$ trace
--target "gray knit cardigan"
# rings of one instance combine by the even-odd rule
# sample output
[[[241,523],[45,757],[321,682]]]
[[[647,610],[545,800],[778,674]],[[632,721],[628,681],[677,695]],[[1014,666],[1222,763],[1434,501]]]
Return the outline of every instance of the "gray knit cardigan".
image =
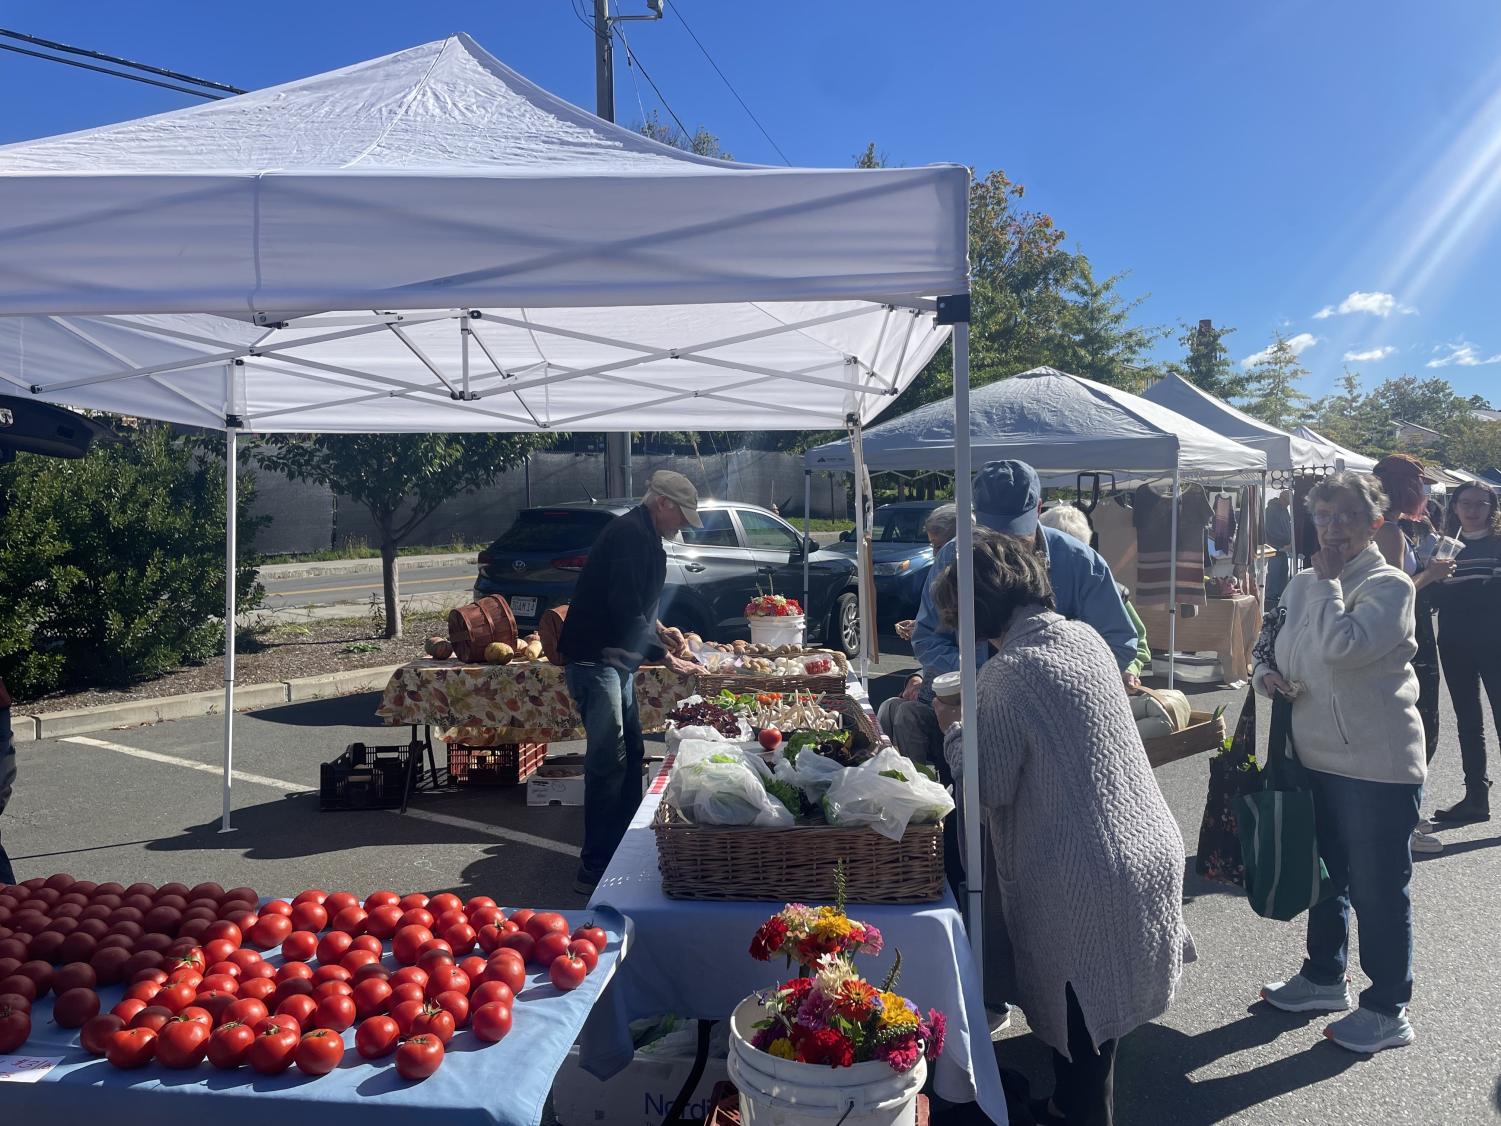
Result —
[[[1183,963],[1195,955],[1181,910],[1185,854],[1181,833],[1155,781],[1136,728],[1115,660],[1094,628],[1039,608],[1017,613],[999,652],[981,670],[978,681],[979,799],[991,837],[1007,930],[1015,949],[1016,993],[1033,1031],[1046,1044],[1067,1055],[1066,984],[1072,984],[1095,1044],[1120,1037],[1168,1009]],[[960,734],[957,726],[946,738],[945,753],[957,779],[962,773]]]

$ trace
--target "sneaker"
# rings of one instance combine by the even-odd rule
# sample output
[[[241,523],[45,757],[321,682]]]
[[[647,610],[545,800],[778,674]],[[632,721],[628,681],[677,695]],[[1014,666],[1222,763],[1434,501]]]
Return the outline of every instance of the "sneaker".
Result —
[[[1412,853],[1436,854],[1442,852],[1444,846],[1442,840],[1431,833],[1414,828],[1411,838],[1411,849]]]
[[[1365,1054],[1371,1054],[1387,1048],[1407,1046],[1415,1041],[1415,1034],[1404,1010],[1395,1017],[1381,1014],[1367,1008],[1359,1008],[1348,1016],[1334,1022],[1324,1029],[1324,1037],[1350,1051]]]
[[[1003,1009],[987,1008],[986,1013],[990,1036],[993,1042],[999,1040],[1004,1032],[1010,1027],[1012,1017],[1011,1008],[1009,1005]]]
[[[1429,834],[1433,832],[1437,826],[1431,818],[1422,818],[1415,827],[1417,833],[1425,834]]]
[[[1326,1011],[1344,1011],[1353,1007],[1347,982],[1343,980],[1334,985],[1322,985],[1312,982],[1300,973],[1287,981],[1270,983],[1262,989],[1260,997],[1274,1007],[1289,1012]]]
[[[1435,820],[1442,823],[1451,824],[1489,821],[1490,815],[1488,789],[1473,790],[1467,789],[1465,798],[1447,809],[1437,810],[1434,815]]]

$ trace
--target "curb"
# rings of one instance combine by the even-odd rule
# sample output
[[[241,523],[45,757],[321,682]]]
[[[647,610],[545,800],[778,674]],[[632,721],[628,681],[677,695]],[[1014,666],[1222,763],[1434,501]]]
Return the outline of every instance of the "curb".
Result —
[[[14,740],[17,744],[189,718],[223,714],[223,691],[212,690],[33,715],[14,715],[12,721]],[[236,712],[353,694],[383,687],[400,664],[347,670],[284,681],[250,685],[235,685]]]
[[[319,562],[264,565],[258,569],[261,580],[286,580],[350,574],[381,574],[382,561],[378,556],[367,559],[339,560]],[[457,566],[477,566],[477,553],[446,554],[398,557],[399,572]]]

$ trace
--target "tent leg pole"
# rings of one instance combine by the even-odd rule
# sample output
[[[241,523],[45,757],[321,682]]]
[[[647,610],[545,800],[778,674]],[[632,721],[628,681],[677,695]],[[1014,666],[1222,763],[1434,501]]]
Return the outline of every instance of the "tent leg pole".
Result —
[[[221,832],[232,832],[231,815],[236,622],[237,515],[237,430],[225,428],[226,491],[226,571],[225,578],[224,737]]]
[[[810,553],[806,547],[806,542],[811,536],[811,504],[812,474],[810,470],[805,470],[804,477],[804,496],[803,535],[805,543],[803,557],[803,597],[802,604],[805,609],[810,606]]]
[[[868,697],[870,640],[866,614],[867,564],[864,484],[866,475],[864,471],[862,429],[857,418],[851,425],[851,446],[853,454],[856,542],[857,615],[860,627],[859,658],[859,675],[862,686]]]
[[[1176,465],[1173,474],[1171,498],[1171,510],[1169,596],[1168,608],[1169,618],[1168,688],[1173,690],[1175,683],[1175,666],[1177,643],[1177,622],[1178,614],[1177,589],[1180,483],[1180,470]]]
[[[956,571],[958,590],[958,645],[960,654],[962,727],[961,824],[964,835],[966,886],[965,915],[968,935],[983,989],[984,970],[983,899],[984,878],[978,774],[976,642],[974,608],[972,481],[969,392],[969,323],[963,321],[953,327],[955,430]]]

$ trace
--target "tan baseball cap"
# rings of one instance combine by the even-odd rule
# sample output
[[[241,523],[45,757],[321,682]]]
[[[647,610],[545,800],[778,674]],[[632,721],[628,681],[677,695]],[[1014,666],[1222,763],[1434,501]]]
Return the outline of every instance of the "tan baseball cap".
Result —
[[[670,470],[659,470],[651,476],[648,482],[648,492],[663,496],[678,506],[689,525],[702,528],[702,521],[698,514],[698,496],[696,488],[690,479],[684,475]]]

